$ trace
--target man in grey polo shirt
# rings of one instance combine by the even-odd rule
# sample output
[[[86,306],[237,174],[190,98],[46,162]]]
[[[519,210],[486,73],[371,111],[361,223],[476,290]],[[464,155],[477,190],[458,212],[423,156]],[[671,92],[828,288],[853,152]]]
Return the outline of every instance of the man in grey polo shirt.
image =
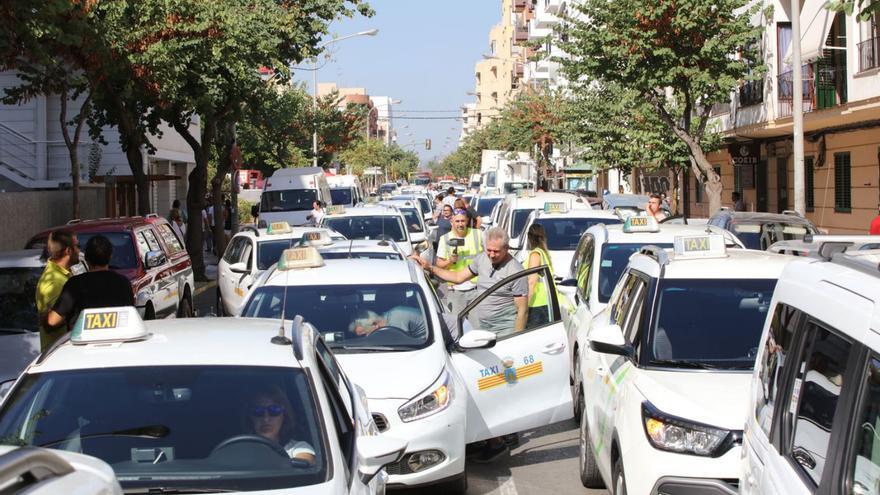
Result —
[[[509,237],[503,229],[495,227],[487,231],[484,251],[476,256],[466,270],[451,271],[431,265],[418,258],[414,258],[424,267],[440,279],[456,284],[465,282],[477,275],[477,283],[476,298],[502,280],[523,270],[522,266],[509,252]],[[478,329],[491,331],[501,336],[525,329],[527,318],[528,281],[526,277],[522,277],[497,290],[480,302],[471,316],[471,321]]]

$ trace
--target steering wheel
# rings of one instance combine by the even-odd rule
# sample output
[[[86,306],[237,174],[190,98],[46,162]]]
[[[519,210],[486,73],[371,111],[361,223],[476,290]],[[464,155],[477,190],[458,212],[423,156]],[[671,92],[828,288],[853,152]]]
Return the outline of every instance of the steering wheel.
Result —
[[[381,331],[388,330],[392,331],[405,336],[409,337],[408,333],[398,327],[390,326],[383,326],[378,328],[364,337],[367,337]]]
[[[226,439],[219,444],[212,450],[211,455],[215,454],[218,451],[235,444],[244,443],[256,443],[264,445],[285,458],[289,458],[288,454],[281,446],[274,442],[261,436],[253,434],[245,434],[243,435],[239,435]]]

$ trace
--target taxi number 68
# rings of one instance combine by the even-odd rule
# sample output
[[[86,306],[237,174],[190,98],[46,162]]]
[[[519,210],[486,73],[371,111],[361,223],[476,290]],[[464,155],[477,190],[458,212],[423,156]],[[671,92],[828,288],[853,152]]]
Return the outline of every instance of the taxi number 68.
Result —
[[[528,355],[523,358],[523,363],[526,365],[534,363],[535,360],[533,355]]]

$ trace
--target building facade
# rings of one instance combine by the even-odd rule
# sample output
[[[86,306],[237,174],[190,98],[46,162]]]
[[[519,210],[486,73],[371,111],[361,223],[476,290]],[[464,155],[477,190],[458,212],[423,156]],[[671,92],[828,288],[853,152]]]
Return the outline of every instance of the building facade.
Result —
[[[819,226],[833,233],[865,233],[880,204],[880,57],[877,15],[866,21],[824,9],[824,1],[806,0],[800,16],[803,85],[800,89],[803,96],[806,216]],[[768,71],[762,79],[741,83],[728,104],[713,107],[714,123],[724,136],[727,146],[708,157],[722,177],[724,192],[723,204],[732,205],[730,191],[740,191],[748,210],[778,212],[794,209],[793,118],[793,94],[791,55],[792,33],[789,1],[765,1],[773,7],[772,16],[756,15],[752,22],[763,27],[760,51]],[[691,216],[709,216],[708,199],[692,176],[688,183]]]

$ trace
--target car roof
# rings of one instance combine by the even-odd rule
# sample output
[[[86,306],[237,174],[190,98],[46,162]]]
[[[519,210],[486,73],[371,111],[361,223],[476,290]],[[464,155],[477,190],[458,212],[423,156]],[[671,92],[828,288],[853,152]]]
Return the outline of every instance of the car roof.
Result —
[[[380,201],[379,205],[385,205],[392,206],[403,209],[404,208],[416,209],[420,206],[416,203],[414,203],[415,199],[395,199],[391,199],[385,200]]]
[[[172,366],[176,365],[195,366],[219,365],[238,366],[276,366],[296,368],[301,367],[294,358],[291,346],[270,344],[270,339],[279,334],[280,320],[248,318],[202,318],[198,319],[175,319],[143,322],[151,336],[145,340],[111,345],[74,345],[69,342],[62,344],[41,363],[30,368],[31,373],[41,372],[112,367],[151,366]],[[289,337],[290,329],[289,322],[285,327]]]
[[[0,252],[0,268],[35,268],[42,267],[47,263],[41,257],[43,253],[43,249],[29,249],[25,250],[20,250]]]
[[[575,218],[606,219],[617,220],[618,222],[622,222],[618,216],[613,212],[605,210],[597,210],[586,207],[573,209],[565,213],[546,213],[542,210],[537,210],[536,219],[540,219],[551,220],[555,218],[561,219],[568,218]]]
[[[564,202],[568,203],[571,209],[582,208],[587,209],[591,208],[588,203],[584,202],[576,196],[569,193],[547,192],[539,192],[532,196],[515,197],[517,195],[509,195],[512,200],[512,205],[514,209],[523,209],[542,208],[546,202]]]
[[[327,214],[323,217],[326,221],[335,218],[357,216],[400,216],[401,214],[394,206],[378,204],[380,205],[359,205],[355,207],[345,209],[344,213],[338,214]]]
[[[780,222],[806,224],[812,225],[809,219],[796,214],[784,213],[750,212],[733,211],[727,210],[723,210],[715,214],[719,216],[729,215],[735,223],[743,223],[754,222],[759,223]]]
[[[662,272],[663,278],[719,279],[778,279],[786,265],[796,258],[789,256],[754,250],[740,249],[727,249],[725,255],[720,257],[677,257],[670,248],[665,250],[669,260]],[[641,254],[634,254],[629,263],[634,267],[645,268],[651,266],[646,271],[655,277],[660,270],[658,262],[649,255]]]
[[[605,225],[604,224],[591,227],[586,232],[592,233],[597,239],[602,239],[606,242],[615,243],[636,243],[643,244],[655,242],[672,243],[675,237],[681,235],[686,235],[705,234],[708,226],[702,225],[662,224],[659,225],[659,232],[641,232],[625,233],[623,230],[623,224]],[[715,226],[712,230],[720,233],[723,230]],[[607,231],[607,240],[605,236]]]
[[[300,270],[280,271],[274,270],[265,281],[264,286],[358,285],[365,284],[371,285],[382,284],[413,283],[415,278],[409,261],[403,260],[347,259],[328,259],[322,267]]]
[[[42,231],[32,236],[32,239],[48,236],[49,233],[60,229],[66,229],[76,233],[105,232],[118,232],[129,231],[135,228],[152,224],[166,222],[164,218],[153,214],[146,217],[140,216],[136,216],[112,218],[104,218],[88,220],[71,220],[68,224],[56,226]]]
[[[305,233],[319,231],[317,232],[327,231],[331,236],[344,237],[334,230],[322,227],[306,227],[299,226],[295,227],[291,227],[291,232],[280,234],[268,234],[268,228],[263,228],[257,229],[259,232],[259,237],[250,229],[240,231],[233,237],[245,237],[254,238],[259,242],[279,240],[290,239],[301,239]]]
[[[318,247],[319,252],[346,252],[350,251],[359,253],[368,252],[385,253],[400,254],[398,248],[394,245],[394,241],[372,240],[339,240],[330,245]]]

